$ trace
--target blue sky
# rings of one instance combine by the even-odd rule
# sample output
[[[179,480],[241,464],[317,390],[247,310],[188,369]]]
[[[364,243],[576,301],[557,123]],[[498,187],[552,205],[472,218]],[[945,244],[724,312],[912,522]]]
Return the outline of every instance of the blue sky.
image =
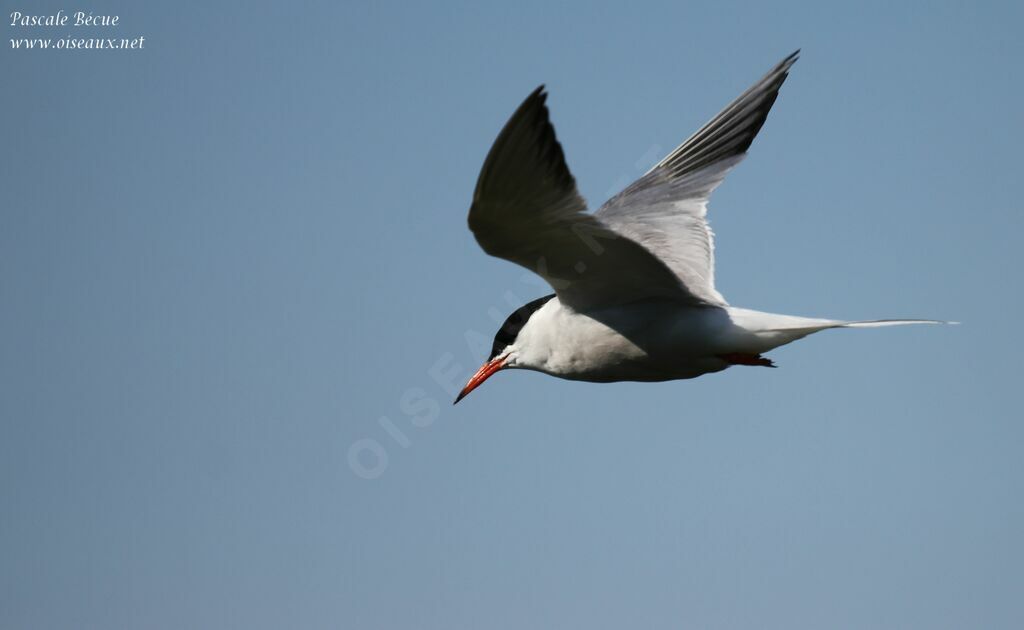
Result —
[[[1021,215],[1017,193],[1021,137],[1021,3],[665,3],[472,3],[411,7],[396,3],[95,3],[74,8],[43,0],[29,5],[36,14],[81,9],[120,15],[119,25],[94,36],[147,37],[143,51],[13,51],[8,38],[65,35],[5,26],[3,60],[5,152],[0,220],[0,626],[15,628],[902,628],[1018,628],[1024,625],[1024,479],[1019,398]],[[594,385],[517,372],[499,374],[453,409],[450,382],[465,380],[508,311],[548,290],[519,268],[481,253],[464,224],[473,186],[488,146],[517,104],[539,83],[548,84],[552,117],[581,191],[595,207],[682,140],[781,58],[798,47],[804,51],[748,158],[715,194],[709,212],[718,237],[717,286],[733,304],[768,311],[843,318],[930,317],[963,321],[961,326],[828,332],[771,353],[780,369],[736,368],[688,382]],[[27,7],[3,0],[4,14]]]

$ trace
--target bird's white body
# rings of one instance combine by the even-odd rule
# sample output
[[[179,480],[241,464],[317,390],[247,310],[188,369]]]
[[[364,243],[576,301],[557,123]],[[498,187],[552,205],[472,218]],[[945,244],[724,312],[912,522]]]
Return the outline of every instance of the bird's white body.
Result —
[[[729,364],[716,355],[733,351],[746,340],[748,346],[756,337],[733,322],[728,310],[715,307],[693,307],[660,300],[651,300],[581,313],[563,305],[556,296],[534,314],[520,333],[520,340],[510,348],[507,367],[531,369],[567,379],[600,382],[629,381],[660,381],[688,378],[725,369]]]
[[[564,305],[555,296],[532,315],[520,332],[517,341],[507,349],[505,367],[534,370],[567,379],[597,382],[632,381],[661,381],[692,378],[725,369],[734,364],[722,357],[733,355],[755,356],[822,330],[840,327],[868,327],[912,322],[905,321],[849,322],[775,314],[734,307],[691,306],[655,299],[579,312]]]

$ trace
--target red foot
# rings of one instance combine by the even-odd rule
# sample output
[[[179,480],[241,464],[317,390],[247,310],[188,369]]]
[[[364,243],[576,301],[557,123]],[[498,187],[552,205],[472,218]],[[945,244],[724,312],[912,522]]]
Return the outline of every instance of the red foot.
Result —
[[[777,367],[770,359],[765,358],[758,354],[730,353],[728,354],[717,355],[722,359],[731,364],[736,365],[760,366],[769,367]]]

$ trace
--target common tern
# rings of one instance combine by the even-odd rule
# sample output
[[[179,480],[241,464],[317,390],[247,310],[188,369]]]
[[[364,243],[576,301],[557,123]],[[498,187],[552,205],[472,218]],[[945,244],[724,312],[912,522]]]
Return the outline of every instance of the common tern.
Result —
[[[528,369],[571,380],[598,382],[689,379],[738,365],[776,367],[763,353],[822,330],[943,322],[917,319],[850,321],[781,315],[730,306],[714,285],[713,235],[705,216],[710,194],[743,158],[765,120],[800,50],[793,52],[645,174],[589,215],[550,122],[543,85],[532,92],[509,119],[488,153],[479,176],[468,218],[469,227],[485,253],[519,264],[543,277],[555,291],[515,310],[496,333],[489,358],[459,393],[455,404],[498,371],[505,369]]]

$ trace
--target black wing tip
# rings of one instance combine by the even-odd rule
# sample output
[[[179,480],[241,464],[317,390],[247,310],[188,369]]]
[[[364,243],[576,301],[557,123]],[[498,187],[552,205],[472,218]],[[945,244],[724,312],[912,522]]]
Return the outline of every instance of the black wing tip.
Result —
[[[751,89],[753,89],[762,84],[766,85],[765,92],[777,92],[788,76],[789,72],[794,64],[798,61],[801,53],[801,49],[797,49],[779,62],[760,79]]]
[[[788,76],[789,72],[794,64],[798,61],[802,50],[799,48],[793,52],[782,60],[771,70],[767,74],[762,81],[769,78],[773,77],[774,89],[776,93]]]
[[[528,120],[528,124],[539,130],[536,145],[537,153],[536,157],[549,166],[561,185],[567,187],[575,187],[575,179],[566,165],[564,151],[557,137],[546,102],[548,95],[545,84],[541,84],[527,98],[513,117]]]
[[[546,103],[547,93],[545,84],[540,84],[524,100],[507,121],[492,145],[479,175],[473,198],[475,202],[491,191],[499,190],[510,199],[519,199],[522,192],[503,188],[496,173],[503,170],[528,179],[532,177],[538,179],[539,185],[559,188],[577,202],[583,203],[575,188],[575,180],[565,162],[565,154],[557,138]]]
[[[799,59],[802,50],[798,48],[780,61],[776,65],[768,74],[770,75],[779,72],[787,72]]]
[[[550,114],[546,103],[548,95],[545,84],[541,84],[530,93],[517,109],[509,120],[506,126],[511,126],[514,121],[520,121],[528,120],[531,124],[543,127],[550,125]]]
[[[742,94],[734,100],[672,153],[664,159],[660,165],[668,169],[673,177],[696,171],[725,159],[746,154],[766,120],[791,67],[798,59],[802,49],[797,49],[778,63]],[[752,105],[753,109],[740,114],[744,109]]]
[[[532,91],[524,101],[520,108],[525,108],[529,106],[545,106],[548,95],[545,84],[542,83]]]

